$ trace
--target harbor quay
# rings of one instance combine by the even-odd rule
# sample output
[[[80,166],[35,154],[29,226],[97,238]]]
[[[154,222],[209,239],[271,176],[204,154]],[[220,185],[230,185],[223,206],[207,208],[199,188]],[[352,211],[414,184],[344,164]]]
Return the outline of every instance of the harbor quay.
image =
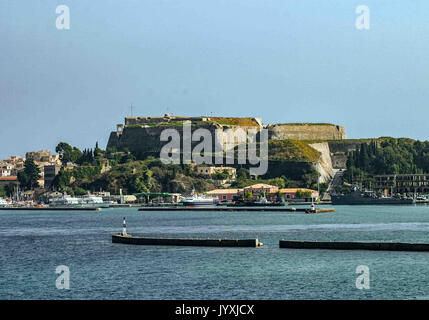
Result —
[[[349,241],[351,242],[339,241],[311,241],[289,240],[279,240],[279,248],[298,249],[315,249],[338,250],[365,250],[388,251],[429,251],[429,243],[409,243],[387,242],[357,242]]]
[[[262,247],[263,244],[257,239],[206,239],[164,238],[156,238],[136,237],[120,234],[122,235],[112,235],[112,243],[117,243],[137,245],[167,246],[186,246],[209,247]]]
[[[124,216],[122,226],[122,231],[118,234],[112,236],[112,243],[116,243],[136,245],[170,246],[186,246],[209,247],[262,247],[263,243],[258,240],[258,238],[254,239],[207,239],[185,238],[159,238],[139,237],[133,236],[127,233],[126,220]]]

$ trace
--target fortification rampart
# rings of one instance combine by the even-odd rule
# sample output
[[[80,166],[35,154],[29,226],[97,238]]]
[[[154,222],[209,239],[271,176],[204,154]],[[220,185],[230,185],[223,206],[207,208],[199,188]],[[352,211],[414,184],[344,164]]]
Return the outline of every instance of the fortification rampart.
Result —
[[[161,132],[166,129],[176,129],[183,138],[183,123],[191,124],[191,130],[193,133],[196,129],[203,128],[208,129],[212,134],[214,147],[214,137],[216,136],[219,142],[228,140],[226,134],[228,129],[234,132],[241,130],[257,129],[268,128],[269,139],[276,140],[294,139],[295,140],[335,140],[340,141],[346,138],[344,127],[331,124],[280,124],[264,126],[261,119],[257,118],[197,117],[192,117],[172,116],[167,114],[159,117],[129,117],[125,118],[125,125],[121,124],[117,126],[117,131],[110,134],[107,149],[114,148],[119,151],[130,151],[142,158],[149,156],[159,156],[161,149],[167,142],[160,140]],[[321,143],[311,146],[322,151],[323,155],[319,161],[320,166],[316,169],[321,172],[323,180],[328,180],[332,173],[332,166],[336,167],[334,162],[329,159],[329,149],[332,145],[325,143]],[[236,146],[235,143],[224,145],[224,151]],[[192,148],[201,141],[191,141]],[[330,151],[331,155],[336,152]]]
[[[213,121],[213,118],[206,121],[201,121],[201,118],[195,118],[183,120],[179,120],[176,118],[172,121],[167,122],[163,121],[158,123],[148,122],[136,124],[133,118],[131,122],[129,117],[125,122],[130,124],[123,126],[118,126],[117,132],[111,132],[107,146],[107,150],[113,148],[119,151],[127,150],[132,152],[142,158],[149,156],[159,156],[161,149],[167,142],[161,140],[161,133],[167,129],[175,129],[183,140],[184,124],[190,125],[190,129],[192,136],[195,131],[202,128],[209,130],[212,138],[212,152],[215,151],[216,141],[223,143],[223,150],[226,151],[235,147],[240,140],[246,143],[246,132],[251,129],[257,131],[263,127],[253,120],[243,125],[236,125],[228,119],[223,124]],[[197,138],[193,137],[190,143],[192,149],[202,141]],[[183,144],[181,144],[180,151],[183,151]]]
[[[280,124],[268,125],[269,135],[270,139],[281,140],[287,139],[306,140],[337,140],[346,139],[346,135],[344,127],[342,126],[330,124],[313,124],[303,123],[301,124]]]

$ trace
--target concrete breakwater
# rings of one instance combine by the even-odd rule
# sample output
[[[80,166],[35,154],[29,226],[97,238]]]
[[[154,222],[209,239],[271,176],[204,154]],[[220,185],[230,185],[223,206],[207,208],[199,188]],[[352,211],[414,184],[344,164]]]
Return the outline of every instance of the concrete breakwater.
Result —
[[[429,243],[408,243],[386,242],[343,242],[329,241],[325,242],[321,241],[309,241],[287,240],[279,240],[279,248],[304,249],[321,249],[344,250],[368,250],[391,251],[429,251]]]
[[[158,245],[177,246],[194,246],[217,247],[261,247],[263,244],[257,239],[186,239],[164,238],[155,238],[135,237],[128,235],[125,236],[121,235],[112,235],[112,243],[117,243],[139,245]]]

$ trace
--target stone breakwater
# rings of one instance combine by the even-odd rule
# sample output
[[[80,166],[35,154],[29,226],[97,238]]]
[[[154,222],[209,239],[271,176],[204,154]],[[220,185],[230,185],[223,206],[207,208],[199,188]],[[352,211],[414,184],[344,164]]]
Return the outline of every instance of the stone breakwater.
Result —
[[[334,241],[326,242],[328,241],[310,241],[288,240],[279,240],[279,248],[300,249],[315,249],[338,250],[367,250],[390,251],[429,251],[429,243],[415,243],[381,242],[356,242]]]
[[[112,243],[117,243],[137,245],[172,246],[191,246],[214,247],[262,247],[263,244],[257,239],[211,239],[173,238],[153,238],[139,237],[116,235],[112,235]]]

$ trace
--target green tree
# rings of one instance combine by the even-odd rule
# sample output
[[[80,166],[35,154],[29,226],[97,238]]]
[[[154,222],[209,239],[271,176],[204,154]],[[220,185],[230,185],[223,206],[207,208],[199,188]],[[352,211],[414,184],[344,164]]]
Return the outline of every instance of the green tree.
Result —
[[[82,157],[82,153],[77,147],[73,147],[69,145],[70,144],[64,142],[60,142],[56,147],[56,152],[60,155],[60,159],[62,162],[63,166],[64,166],[69,162],[75,163]]]
[[[211,178],[214,180],[225,180],[229,179],[229,175],[230,176],[227,170],[223,170],[222,172],[216,172],[211,175]]]
[[[248,169],[242,168],[240,168],[237,172],[237,179],[246,179],[250,178],[250,174]]]
[[[98,141],[97,141],[95,146],[94,151],[93,153],[94,157],[98,157],[99,156],[103,153],[105,152],[100,148],[99,149]]]
[[[10,197],[11,197],[14,191],[15,187],[15,185],[10,183],[11,184],[9,184],[5,186],[4,185],[4,189],[5,191],[7,196]]]
[[[320,197],[327,191],[328,187],[328,183],[324,182],[322,183],[320,183],[319,186],[319,193],[320,191],[319,197]]]
[[[312,197],[312,192],[308,190],[304,191],[300,189],[296,191],[295,197],[299,199],[310,198]]]
[[[84,149],[79,158],[75,161],[77,164],[81,165],[85,164],[90,165],[94,162],[94,156],[95,156],[92,150],[93,149]]]
[[[253,197],[253,193],[249,191],[245,191],[244,196],[245,199],[252,199]]]
[[[18,177],[17,177],[21,187],[24,189],[30,190],[35,188],[38,187],[38,180],[40,177],[39,175],[40,171],[38,167],[34,162],[33,159],[27,159],[24,164],[24,170],[23,170],[18,173]]]
[[[87,192],[85,189],[78,187],[74,188],[73,191],[74,195],[78,196],[82,196],[88,194],[88,190]]]
[[[285,181],[282,177],[278,177],[276,178],[270,179],[268,180],[268,184],[276,186],[279,188],[285,188]]]
[[[142,172],[142,174],[135,175],[130,178],[128,182],[127,187],[129,193],[136,193],[149,192],[151,191],[152,181],[152,177],[153,173],[152,170],[147,169]]]
[[[133,154],[129,153],[128,153],[124,155],[120,158],[120,163],[123,164],[128,162],[132,162],[136,160],[135,156]]]
[[[345,181],[352,183],[361,183],[366,186],[372,182],[371,175],[384,174],[402,174],[425,173],[429,173],[429,141],[422,142],[406,138],[397,139],[389,137],[384,137],[360,145],[359,149],[349,154],[347,162],[347,170],[344,176]]]

